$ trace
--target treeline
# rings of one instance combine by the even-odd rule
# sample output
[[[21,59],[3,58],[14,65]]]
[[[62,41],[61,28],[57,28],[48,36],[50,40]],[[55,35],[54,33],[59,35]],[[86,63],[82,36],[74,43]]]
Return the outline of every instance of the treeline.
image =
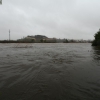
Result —
[[[31,40],[9,40],[11,41],[7,40],[1,40],[0,43],[91,43],[91,41],[89,39],[88,41],[84,40],[75,40],[71,39],[69,40],[65,39],[61,39],[47,40],[42,40],[44,39],[39,40],[35,40],[31,39],[33,40],[29,39]]]
[[[100,28],[99,30],[96,34],[95,32],[94,38],[95,38],[93,42],[92,41],[92,46],[100,46]]]
[[[58,43],[55,41],[51,42],[47,41],[42,41],[42,40],[38,42],[34,41],[23,41],[11,40],[10,41],[6,40],[1,40],[0,43]]]
[[[0,43],[32,43],[34,42],[27,41],[23,41],[11,40],[10,41],[6,40],[2,40],[1,42],[0,40]]]

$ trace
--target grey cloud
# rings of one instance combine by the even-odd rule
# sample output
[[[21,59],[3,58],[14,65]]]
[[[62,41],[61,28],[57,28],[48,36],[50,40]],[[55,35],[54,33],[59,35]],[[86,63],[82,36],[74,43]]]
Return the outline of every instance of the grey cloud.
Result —
[[[99,8],[100,1],[98,0],[3,0],[3,4],[1,5],[0,6],[0,39],[8,39],[8,31],[10,28],[11,32],[12,39],[17,39],[23,37],[23,36],[40,34],[45,35],[49,37],[65,38],[84,39],[93,39],[93,36],[96,31],[98,31],[100,24],[99,19],[100,21],[100,15],[99,11],[100,7]]]

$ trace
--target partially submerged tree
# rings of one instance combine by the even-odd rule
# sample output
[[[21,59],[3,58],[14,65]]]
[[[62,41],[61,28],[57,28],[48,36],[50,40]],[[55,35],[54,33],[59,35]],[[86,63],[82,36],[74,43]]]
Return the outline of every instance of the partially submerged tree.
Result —
[[[94,38],[95,37],[94,41],[92,42],[92,46],[100,46],[100,28],[99,30],[96,34],[95,32]]]

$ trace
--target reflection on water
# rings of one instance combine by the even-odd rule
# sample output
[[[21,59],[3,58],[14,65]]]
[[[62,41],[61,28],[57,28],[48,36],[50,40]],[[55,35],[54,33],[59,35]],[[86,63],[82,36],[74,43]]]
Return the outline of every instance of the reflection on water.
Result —
[[[0,100],[100,100],[100,52],[100,48],[98,47],[91,47],[91,44],[83,44],[85,43],[77,44],[70,44],[72,43],[67,44],[61,43],[63,44],[48,44],[44,43],[46,44],[30,44],[34,47],[30,48],[14,48],[16,44],[0,44]]]
[[[94,55],[93,53],[94,56],[94,59],[99,60],[100,60],[100,47],[92,47],[94,51]]]

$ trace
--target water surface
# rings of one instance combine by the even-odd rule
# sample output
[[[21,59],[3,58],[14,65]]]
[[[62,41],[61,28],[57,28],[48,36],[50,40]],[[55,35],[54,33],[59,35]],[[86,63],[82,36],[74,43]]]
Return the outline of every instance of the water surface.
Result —
[[[65,44],[67,43],[62,43],[54,44],[56,43],[50,44],[46,43],[42,44],[34,44],[19,44],[19,46],[23,48],[15,48],[18,44],[0,44],[0,100],[100,100],[100,48],[98,47],[92,47],[90,43],[73,43]],[[26,47],[26,45],[27,45],[27,49],[22,47]],[[33,47],[28,47],[31,45]]]

